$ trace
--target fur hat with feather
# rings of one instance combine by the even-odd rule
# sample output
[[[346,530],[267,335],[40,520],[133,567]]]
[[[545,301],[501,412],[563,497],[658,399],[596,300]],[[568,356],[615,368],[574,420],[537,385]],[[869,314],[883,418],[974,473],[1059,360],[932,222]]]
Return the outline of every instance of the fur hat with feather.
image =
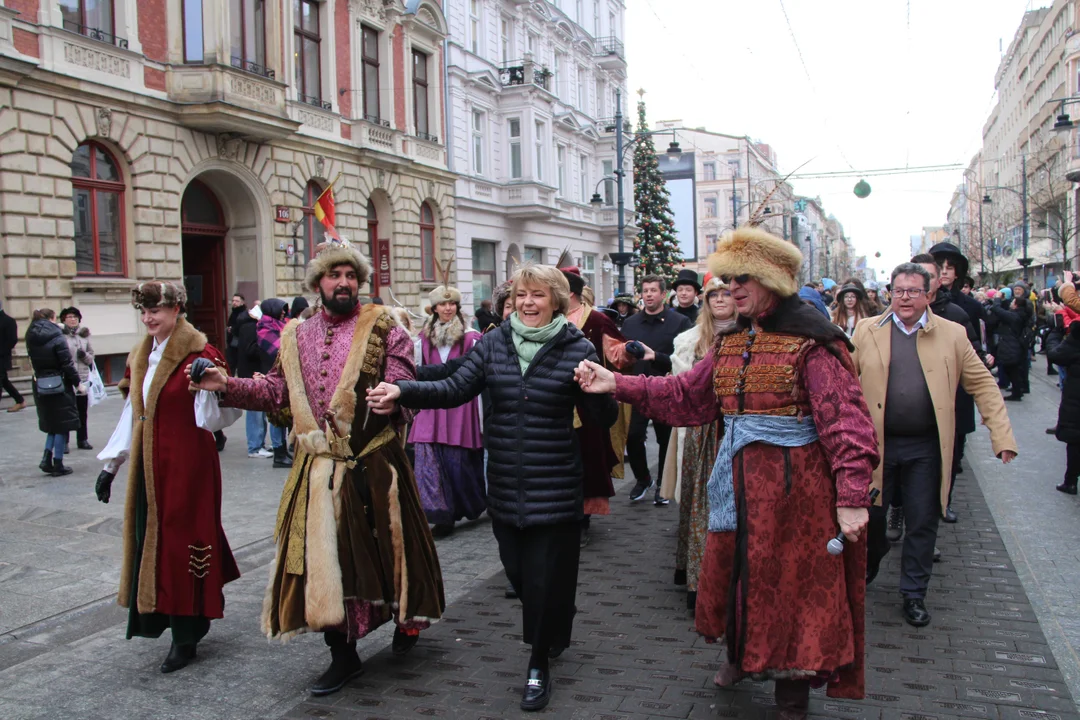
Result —
[[[460,310],[462,302],[462,293],[456,288],[450,286],[450,273],[454,260],[454,256],[452,256],[444,265],[437,259],[434,260],[436,268],[441,280],[441,285],[432,290],[429,294],[429,301],[430,305],[427,311],[432,313],[435,306],[441,303],[448,302],[453,302],[457,304]]]
[[[803,262],[802,254],[796,246],[760,228],[744,226],[725,235],[718,244],[717,252],[709,257],[709,270],[716,277],[731,277],[746,274],[756,279],[764,286],[783,299],[795,295],[799,290],[798,275]]]
[[[323,276],[334,267],[342,265],[350,265],[356,272],[359,286],[363,286],[369,280],[371,272],[371,264],[358,248],[345,240],[322,243],[316,249],[316,254],[309,263],[304,283],[306,288],[313,293],[319,293],[319,285]]]

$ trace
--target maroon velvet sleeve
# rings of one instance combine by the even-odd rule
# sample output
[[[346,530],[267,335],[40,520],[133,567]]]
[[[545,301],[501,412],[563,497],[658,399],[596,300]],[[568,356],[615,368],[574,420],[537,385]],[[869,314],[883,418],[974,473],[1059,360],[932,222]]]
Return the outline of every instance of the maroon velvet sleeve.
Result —
[[[706,425],[716,420],[721,414],[712,381],[713,359],[707,356],[700,361],[689,371],[676,376],[629,376],[616,374],[615,400],[633,405],[638,411],[652,419],[672,426],[683,427]]]
[[[818,346],[807,352],[803,376],[819,438],[835,476],[838,507],[870,507],[868,494],[874,469],[879,462],[876,433],[857,378],[826,347]]]
[[[288,402],[288,395],[286,382],[279,366],[275,365],[265,377],[258,379],[229,377],[226,391],[223,394],[221,402],[222,406],[266,412],[273,411],[286,406]]]

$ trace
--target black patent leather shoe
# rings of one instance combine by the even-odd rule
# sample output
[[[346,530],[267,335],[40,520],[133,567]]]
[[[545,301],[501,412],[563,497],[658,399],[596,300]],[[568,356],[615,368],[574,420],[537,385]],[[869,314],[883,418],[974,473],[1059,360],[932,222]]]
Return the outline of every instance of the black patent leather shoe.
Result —
[[[551,647],[548,651],[548,659],[557,659],[562,655],[566,648],[564,647]]]
[[[351,680],[360,676],[363,672],[362,662],[354,650],[343,657],[335,657],[329,668],[314,684],[309,691],[312,696],[325,696],[339,691]]]
[[[171,673],[181,669],[188,665],[190,661],[196,657],[196,644],[180,644],[173,643],[165,660],[160,667],[160,671],[165,674]]]
[[[924,627],[930,623],[931,617],[926,609],[924,600],[921,598],[906,598],[903,603],[903,612],[905,621],[910,625],[917,627]]]
[[[419,638],[419,634],[409,635],[402,631],[398,626],[395,630],[392,643],[392,652],[396,655],[406,655],[417,643]]]
[[[93,450],[93,447],[88,441],[85,440],[77,442],[77,446],[79,450]]]
[[[958,515],[952,510],[951,505],[947,506],[946,511],[943,518],[944,522],[952,524],[958,522]]]
[[[539,711],[546,707],[550,700],[551,693],[549,673],[538,669],[529,669],[527,679],[520,706],[523,711]]]

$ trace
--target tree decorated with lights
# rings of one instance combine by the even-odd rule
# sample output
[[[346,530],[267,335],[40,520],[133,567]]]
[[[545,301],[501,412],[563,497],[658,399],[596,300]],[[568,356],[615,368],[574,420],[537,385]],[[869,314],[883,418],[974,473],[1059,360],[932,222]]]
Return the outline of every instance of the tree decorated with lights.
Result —
[[[635,271],[635,286],[644,275],[654,274],[663,277],[670,283],[677,275],[676,266],[683,262],[675,231],[669,196],[659,165],[653,140],[647,133],[645,104],[642,99],[638,104],[638,119],[637,138],[633,161],[636,222],[639,232],[634,241],[634,251],[640,259]]]

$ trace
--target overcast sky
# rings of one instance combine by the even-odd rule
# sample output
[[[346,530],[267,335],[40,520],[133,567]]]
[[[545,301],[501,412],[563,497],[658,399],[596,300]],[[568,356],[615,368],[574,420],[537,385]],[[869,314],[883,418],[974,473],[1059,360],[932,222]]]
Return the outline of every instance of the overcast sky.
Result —
[[[626,37],[632,112],[636,118],[636,90],[644,87],[649,121],[682,119],[688,126],[741,135],[768,143],[776,150],[783,173],[811,160],[800,172],[821,172],[967,163],[980,146],[982,127],[994,103],[994,75],[1001,57],[1000,47],[1007,48],[1026,8],[1050,4],[1020,0],[783,0],[627,0]],[[909,258],[909,237],[925,227],[944,224],[951,194],[961,179],[960,170],[942,173],[869,178],[873,193],[863,201],[851,193],[858,178],[794,180],[796,193],[821,197],[825,207],[843,223],[859,254],[867,254],[871,265],[884,272]]]

